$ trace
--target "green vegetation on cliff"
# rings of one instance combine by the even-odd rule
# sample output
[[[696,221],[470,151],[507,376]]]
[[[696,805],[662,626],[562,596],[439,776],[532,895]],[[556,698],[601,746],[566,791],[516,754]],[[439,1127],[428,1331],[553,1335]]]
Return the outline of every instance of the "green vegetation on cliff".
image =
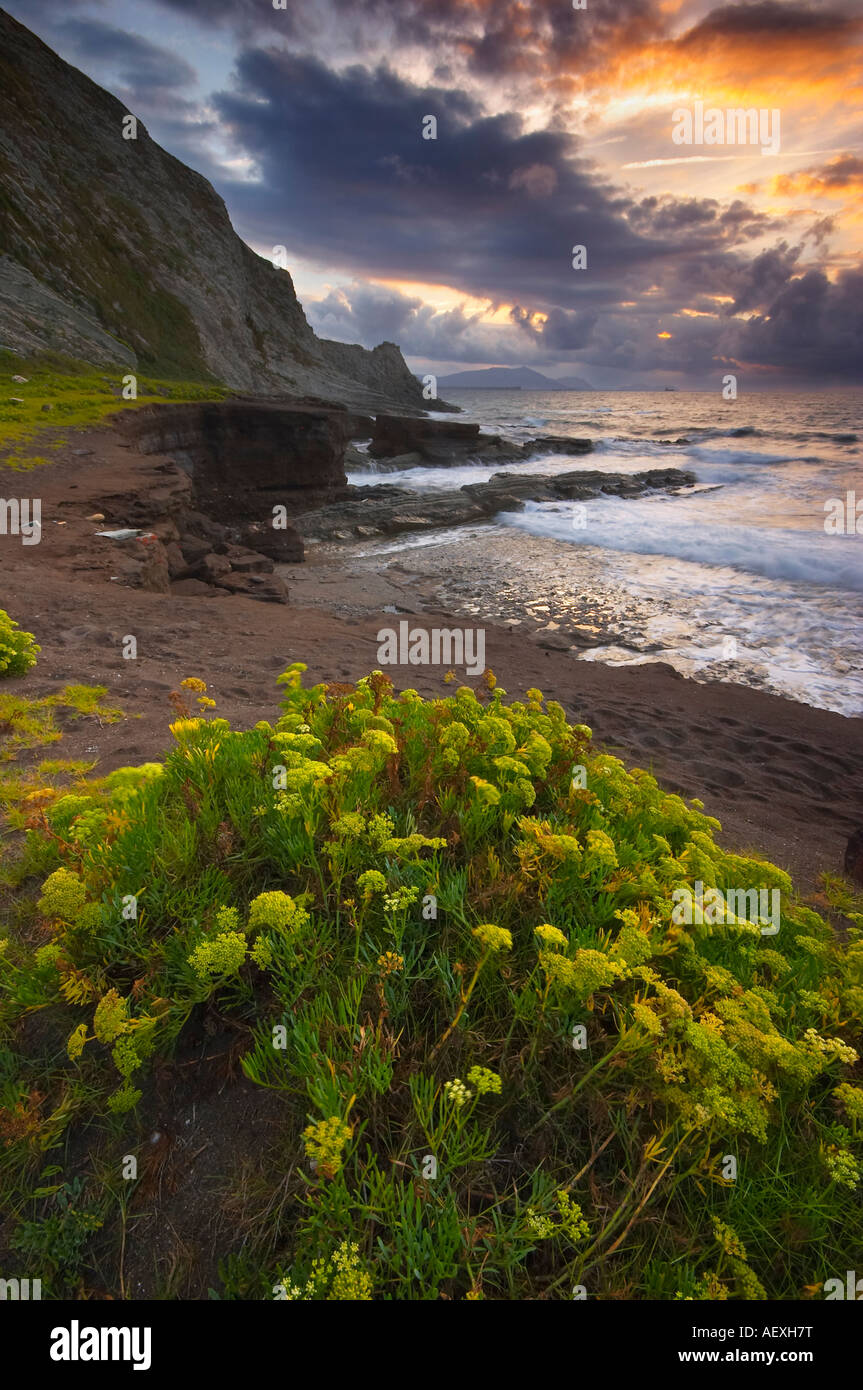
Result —
[[[33,453],[27,446],[39,435],[39,449],[55,450],[69,443],[62,430],[89,427],[116,412],[158,402],[213,400],[224,399],[230,392],[215,382],[160,379],[135,373],[128,366],[117,366],[109,372],[72,358],[47,351],[27,358],[0,349],[0,466],[26,468],[49,461],[44,454]],[[137,396],[133,401],[122,399],[124,377],[135,375]],[[26,382],[15,382],[15,375],[27,378]]]

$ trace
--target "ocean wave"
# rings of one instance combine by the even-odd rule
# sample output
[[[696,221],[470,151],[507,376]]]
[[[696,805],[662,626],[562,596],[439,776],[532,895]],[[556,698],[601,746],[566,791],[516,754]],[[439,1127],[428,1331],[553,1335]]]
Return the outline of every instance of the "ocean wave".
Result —
[[[697,461],[735,466],[772,466],[790,463],[794,464],[821,465],[825,462],[819,455],[799,455],[785,451],[777,453],[749,449],[717,448],[699,444],[693,444],[686,447],[685,452]]]
[[[731,429],[724,429],[693,425],[689,426],[682,425],[657,428],[650,432],[654,435],[665,435],[670,434],[697,436],[692,442],[701,443],[712,439],[731,438],[766,438],[777,442],[802,443],[813,441],[850,445],[859,442],[859,437],[856,433],[846,432],[832,432],[820,430],[801,430],[793,432],[759,428],[755,426],[742,426]]]
[[[856,538],[774,528],[689,519],[674,510],[680,504],[667,497],[637,499],[605,499],[587,506],[587,526],[574,530],[573,516],[584,516],[569,504],[527,503],[524,512],[501,513],[496,519],[498,523],[574,545],[588,546],[632,554],[658,555],[708,566],[733,568],[772,580],[863,592],[863,561],[851,550]]]
[[[674,433],[680,435],[697,434],[701,440],[728,437],[732,438],[763,437],[765,432],[755,426],[743,426],[725,430],[715,428],[683,425],[685,426],[669,426],[655,429],[651,432],[655,435],[665,435],[669,433]]]

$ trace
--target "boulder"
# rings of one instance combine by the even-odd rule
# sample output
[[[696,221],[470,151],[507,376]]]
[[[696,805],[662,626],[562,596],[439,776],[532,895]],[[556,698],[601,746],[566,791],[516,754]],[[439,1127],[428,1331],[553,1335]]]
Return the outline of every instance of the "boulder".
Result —
[[[183,578],[187,575],[189,567],[187,562],[179,545],[176,541],[170,541],[165,546],[169,569],[171,580]]]
[[[594,498],[602,493],[632,498],[652,489],[670,490],[694,482],[694,473],[667,467],[630,474],[604,473],[598,470],[575,470],[556,475],[499,473],[484,483],[466,485],[459,489],[417,492],[389,484],[347,488],[338,502],[297,516],[297,525],[305,535],[323,539],[348,540],[373,535],[482,523],[502,511],[520,510],[526,501],[555,501]]]
[[[228,533],[228,527],[199,511],[192,509],[185,511],[184,520],[184,528],[191,536],[208,538],[214,544],[225,539]]]
[[[208,583],[217,583],[231,573],[231,563],[226,556],[212,552],[205,555],[195,568],[195,577],[199,578]]]
[[[277,575],[243,574],[232,572],[218,580],[219,589],[233,594],[242,595],[262,601],[284,603],[288,603],[288,590],[283,581]]]
[[[384,459],[386,468],[401,469],[423,465],[447,466],[473,459],[488,461],[514,462],[545,453],[582,454],[592,451],[592,441],[586,438],[546,435],[518,444],[495,435],[481,434],[479,424],[456,421],[447,421],[382,415],[377,417],[368,456],[375,460]]]
[[[271,559],[276,563],[301,563],[305,557],[305,549],[303,539],[298,530],[291,524],[278,528],[259,522],[253,522],[242,528],[238,537],[240,544]]]
[[[438,421],[422,418],[381,415],[376,418],[369,453],[372,458],[392,458],[415,453],[426,463],[451,462],[454,454],[465,457],[480,444],[480,426],[475,423],[455,421]],[[486,444],[496,437],[484,437]]]
[[[232,572],[249,574],[254,573],[262,574],[273,572],[274,564],[272,559],[260,553],[234,545],[230,545],[225,549],[225,554],[230,563]]]
[[[123,583],[127,586],[160,593],[168,593],[170,589],[170,571],[167,553],[161,541],[155,535],[146,535],[135,540],[124,543],[124,553],[116,563],[115,567]]]
[[[217,588],[200,580],[192,578],[185,578],[173,582],[170,587],[170,593],[182,596],[216,597],[220,593]]]
[[[211,553],[213,546],[211,541],[195,536],[183,536],[180,541],[180,549],[185,560],[189,566],[197,566],[207,554]]]

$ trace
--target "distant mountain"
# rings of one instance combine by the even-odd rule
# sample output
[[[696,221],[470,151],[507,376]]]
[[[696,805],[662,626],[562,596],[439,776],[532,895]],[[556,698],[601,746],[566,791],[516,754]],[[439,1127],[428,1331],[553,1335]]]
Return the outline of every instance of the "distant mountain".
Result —
[[[579,377],[555,379],[527,367],[512,368],[494,367],[485,369],[462,371],[438,378],[438,385],[446,388],[563,390],[594,390],[590,383]]]
[[[424,409],[423,391],[395,345],[385,342],[372,350],[318,338],[307,321],[289,273],[254,253],[233,229],[225,205],[208,181],[158,146],[139,121],[135,140],[122,138],[127,107],[57,55],[0,8],[0,344],[22,354],[51,348],[99,365],[126,364],[149,374],[193,378],[216,377],[234,389],[261,394],[312,394],[368,408],[375,403]]]

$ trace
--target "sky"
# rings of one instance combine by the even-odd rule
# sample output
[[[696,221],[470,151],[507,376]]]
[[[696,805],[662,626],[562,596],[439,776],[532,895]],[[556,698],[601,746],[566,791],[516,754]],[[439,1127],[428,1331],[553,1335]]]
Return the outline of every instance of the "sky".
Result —
[[[242,237],[264,257],[283,245],[305,313],[319,335],[349,342],[397,341],[414,371],[441,373],[495,365],[531,367],[553,377],[580,376],[603,389],[675,386],[719,390],[728,372],[747,390],[859,385],[863,363],[863,115],[861,108],[862,0],[757,0],[735,5],[702,0],[575,0],[399,0],[236,0],[3,0],[4,6],[66,59],[123,100],[160,144],[213,181]],[[729,114],[753,110],[756,126]]]

